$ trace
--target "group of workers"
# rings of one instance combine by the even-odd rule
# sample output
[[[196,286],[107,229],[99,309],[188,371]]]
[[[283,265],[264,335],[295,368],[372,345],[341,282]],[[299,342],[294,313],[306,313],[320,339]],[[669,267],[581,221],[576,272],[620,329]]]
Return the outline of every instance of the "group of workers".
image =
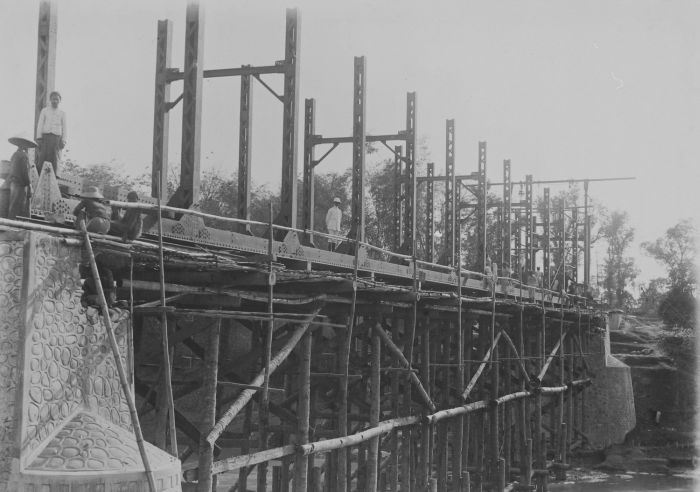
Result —
[[[36,127],[35,140],[23,133],[7,139],[11,144],[17,147],[11,158],[7,179],[10,191],[7,209],[7,218],[28,217],[30,213],[29,205],[33,192],[30,170],[31,166],[28,149],[36,149],[37,163],[37,170],[40,176],[44,165],[50,163],[53,169],[54,175],[58,176],[58,166],[61,156],[61,150],[65,147],[67,140],[67,119],[65,111],[59,108],[61,94],[57,91],[52,91],[49,96],[50,104],[41,110]],[[117,235],[126,240],[134,240],[140,236],[142,227],[141,213],[135,209],[128,209],[121,218],[115,210],[110,217],[109,208],[105,205],[103,196],[97,187],[90,186],[79,196],[81,200],[72,213],[76,216],[76,228],[81,220],[85,220],[88,232]],[[135,191],[131,191],[126,198],[131,202],[139,202],[139,197]]]
[[[35,149],[36,167],[40,176],[52,171],[57,177],[61,153],[67,142],[67,122],[66,113],[58,107],[62,99],[59,92],[54,91],[49,95],[50,104],[40,111],[34,140],[27,132],[8,138],[8,142],[17,147],[11,158],[6,176],[6,183],[10,193],[1,194],[0,198],[8,200],[1,209],[6,218],[30,217],[30,203],[34,190],[32,184],[32,167],[29,150]],[[137,209],[127,209],[122,215],[117,208],[111,210],[97,186],[88,186],[77,197],[80,201],[73,211],[75,228],[81,229],[81,223],[84,223],[88,232],[120,236],[125,241],[133,241],[141,235],[143,224],[141,212]],[[81,278],[85,279],[81,301],[85,305],[97,305],[95,286],[90,273],[89,258],[84,250],[79,269]],[[116,291],[111,270],[97,257],[97,262],[100,279],[108,303],[111,307],[116,302]],[[139,196],[134,190],[127,195],[128,202],[139,202]],[[44,167],[49,165],[49,172]]]

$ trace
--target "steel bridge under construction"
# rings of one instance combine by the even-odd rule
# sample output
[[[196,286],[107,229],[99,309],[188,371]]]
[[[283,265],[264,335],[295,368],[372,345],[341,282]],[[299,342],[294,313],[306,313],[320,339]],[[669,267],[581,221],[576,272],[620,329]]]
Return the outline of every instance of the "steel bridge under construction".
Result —
[[[302,223],[297,226],[297,140],[300,13],[287,9],[284,59],[267,66],[204,70],[200,7],[191,3],[187,8],[184,69],[171,67],[171,21],[159,21],[156,63],[152,197],[137,203],[125,201],[126,189],[104,189],[111,208],[141,210],[145,218],[144,237],[128,243],[51,223],[51,218],[67,222],[84,183],[67,175],[58,180],[47,165],[38,179],[30,221],[0,219],[0,233],[19,230],[48,235],[90,254],[93,282],[100,287],[100,271],[109,270],[114,275],[119,299],[128,299],[130,319],[126,355],[112,345],[117,366],[125,359],[121,388],[129,401],[134,431],[182,461],[183,483],[196,482],[197,491],[211,491],[225,484],[238,491],[439,491],[494,490],[545,490],[551,474],[564,479],[572,451],[596,441],[589,432],[595,404],[587,397],[605,363],[605,314],[590,295],[590,222],[588,185],[598,179],[584,179],[584,204],[552,209],[548,187],[538,209],[532,185],[573,182],[569,180],[535,181],[531,175],[514,183],[509,159],[503,162],[503,183],[487,182],[487,142],[479,142],[476,170],[466,176],[455,173],[455,120],[446,120],[445,175],[436,176],[434,163],[427,163],[425,176],[416,175],[416,93],[406,94],[406,127],[384,135],[365,134],[365,58],[354,58],[353,135],[325,138],[315,130],[315,100],[304,101]],[[241,77],[237,218],[215,216],[190,208],[199,201],[201,94],[204,77]],[[283,103],[281,209],[262,222],[250,220],[252,85],[257,80]],[[350,232],[341,239],[315,230],[314,169],[343,142],[353,146]],[[368,244],[365,234],[365,154],[368,141],[386,147],[393,155],[395,174],[391,249]],[[43,70],[55,56],[55,4],[41,2],[37,114],[53,85],[53,70]],[[169,110],[180,102],[182,106],[182,156],[179,187],[166,201]],[[444,239],[439,252],[435,249],[434,183],[442,183],[445,206],[440,215]],[[463,230],[473,225],[476,246],[467,269],[463,264]],[[276,94],[262,77],[283,75],[284,93]],[[424,246],[418,249],[418,215],[425,213]],[[335,252],[315,247],[329,238],[343,242]],[[105,326],[112,330],[103,291],[98,288]],[[183,94],[171,101],[170,84],[182,79]],[[524,186],[524,198],[513,201],[513,186]],[[147,475],[149,467],[142,440],[138,439]],[[499,187],[501,197],[489,196],[489,187]],[[330,145],[319,159],[315,150]]]

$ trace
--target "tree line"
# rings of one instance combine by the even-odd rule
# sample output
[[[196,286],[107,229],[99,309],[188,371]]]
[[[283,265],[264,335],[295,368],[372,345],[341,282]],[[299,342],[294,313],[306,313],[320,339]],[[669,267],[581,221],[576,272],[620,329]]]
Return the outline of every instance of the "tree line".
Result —
[[[639,271],[631,254],[634,243],[635,232],[626,211],[609,211],[600,204],[592,202],[590,211],[592,244],[603,244],[605,253],[602,272],[597,279],[601,297],[609,307],[642,314],[658,314],[669,326],[695,327],[696,253],[696,231],[690,219],[683,220],[669,228],[663,236],[654,241],[641,244],[641,250],[667,268],[667,277],[657,278],[640,285],[637,299],[632,293]],[[366,242],[381,248],[397,251],[393,221],[396,195],[394,159],[387,159],[366,167],[364,193]],[[314,230],[325,232],[325,216],[335,197],[341,198],[342,224],[344,232],[350,229],[351,168],[344,172],[316,173],[314,177]],[[201,178],[200,199],[197,206],[202,212],[227,217],[237,216],[238,186],[236,173],[228,175],[215,171],[205,171]],[[418,186],[417,205],[416,253],[419,258],[427,259],[428,241],[433,241],[434,261],[445,260],[439,257],[444,248],[444,185],[437,181],[434,185],[434,232],[431,238],[426,237],[426,185]],[[69,160],[63,166],[64,172],[82,177],[96,184],[110,183],[149,194],[151,178],[149,173],[134,178],[123,173],[112,163],[83,166]],[[477,198],[470,193],[462,192],[458,196],[461,259],[465,268],[473,268],[477,260],[475,220],[470,216]],[[279,193],[265,184],[253,184],[250,208],[251,220],[268,222],[271,202],[274,210],[279,210]],[[578,187],[571,187],[552,196],[549,210],[556,211],[569,208],[581,202]],[[487,252],[500,250],[498,231],[500,219],[496,213],[488,213],[487,218]],[[570,264],[573,254],[571,247],[561,251],[556,248],[552,250],[552,264],[561,264],[562,256]],[[501,203],[501,196],[490,190],[486,198],[491,211]],[[427,159],[424,150],[416,165],[418,175],[424,174]],[[545,203],[538,198],[534,205],[535,213],[542,217]],[[231,224],[209,220],[206,225],[225,229],[230,228]],[[177,178],[173,173],[169,180],[169,193],[177,188]],[[316,246],[326,248],[326,242],[323,237],[315,237]],[[573,236],[573,221],[568,221],[566,235]],[[265,228],[253,226],[253,234],[264,234]],[[302,224],[300,206],[296,223]],[[540,237],[535,239],[536,248],[542,246]],[[302,190],[302,183],[299,179],[299,197]],[[579,258],[584,256],[581,248]]]

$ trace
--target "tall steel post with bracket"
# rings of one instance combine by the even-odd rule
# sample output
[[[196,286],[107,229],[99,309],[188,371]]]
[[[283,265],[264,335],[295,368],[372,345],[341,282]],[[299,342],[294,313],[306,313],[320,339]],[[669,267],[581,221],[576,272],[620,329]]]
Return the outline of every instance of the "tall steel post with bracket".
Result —
[[[48,104],[50,92],[54,90],[55,86],[56,51],[57,29],[57,5],[55,1],[44,0],[40,3],[39,12],[37,46],[37,65],[36,78],[35,109],[34,130],[37,127],[39,115],[42,109]]]
[[[544,229],[543,234],[544,240],[543,263],[543,286],[549,289],[551,286],[551,223],[551,213],[550,190],[547,186],[544,190],[544,199],[543,197],[544,204],[543,227]]]
[[[181,159],[179,207],[188,208],[199,200],[200,188],[201,115],[202,107],[203,67],[203,48],[204,34],[202,9],[198,3],[189,1],[186,12],[185,51],[183,74],[184,85],[183,90]]]
[[[152,177],[151,196],[157,198],[160,191],[164,200],[167,196],[169,123],[170,95],[170,84],[168,80],[168,70],[171,63],[172,41],[172,20],[159,20],[157,32],[155,83],[155,91],[152,164]]]
[[[303,229],[307,231],[304,235],[303,241],[305,245],[315,247],[313,236],[314,220],[314,210],[315,206],[314,197],[314,168],[316,164],[315,159],[315,147],[313,143],[313,139],[315,130],[315,100],[312,98],[305,99],[304,118],[304,142],[303,165],[302,211]]]
[[[300,46],[299,32],[300,28],[299,12],[295,9],[286,9],[286,15],[284,77],[283,116],[282,169],[281,190],[281,200],[277,223],[289,227],[296,227],[297,203],[297,160],[296,151],[298,108],[298,85],[299,67],[298,58]]]
[[[571,278],[574,283],[578,283],[578,272],[579,256],[578,252],[579,244],[579,235],[578,212],[578,208],[575,203],[572,212],[572,218],[573,228],[571,240],[572,262],[571,261],[572,267]]]
[[[456,265],[457,258],[456,243],[459,239],[457,232],[456,215],[457,206],[455,202],[456,176],[455,169],[455,128],[454,119],[448,119],[446,122],[446,163],[445,174],[446,178],[445,185],[444,240],[445,251],[444,256],[447,265]]]
[[[416,215],[415,211],[417,182],[415,168],[416,128],[416,96],[415,92],[407,93],[407,104],[405,136],[406,140],[405,167],[405,175],[404,224],[404,241],[401,250],[404,254],[414,254],[414,242],[416,230]]]
[[[250,74],[241,75],[240,98],[239,133],[239,160],[238,183],[237,216],[241,219],[250,220],[250,202],[252,143],[253,92]],[[252,234],[250,224],[238,224],[237,229],[239,233]]]
[[[365,105],[366,97],[365,92],[366,82],[365,78],[366,64],[364,57],[354,57],[354,64],[353,120],[352,153],[352,191],[351,222],[350,231],[347,237],[364,242],[365,238],[364,187],[365,151],[366,136],[365,131]]]
[[[432,263],[434,260],[434,184],[432,179],[434,176],[434,163],[431,162],[427,164],[427,175],[428,179],[426,182],[426,218],[425,243],[426,245],[425,250],[426,256],[425,260]]]
[[[487,265],[487,224],[486,220],[487,214],[487,185],[486,174],[487,142],[479,142],[478,147],[478,163],[477,180],[478,182],[476,218],[477,222],[476,228],[477,246],[477,255],[475,271],[484,272]]]
[[[503,271],[507,271],[511,269],[512,256],[511,249],[511,238],[512,234],[511,217],[511,204],[512,194],[511,171],[511,162],[507,158],[503,163],[503,202],[501,228],[501,267]]]
[[[534,233],[533,228],[533,198],[532,189],[533,182],[532,175],[526,175],[525,190],[525,241],[525,264],[527,269],[534,272],[534,267],[535,259],[533,254],[534,250],[533,237]]]
[[[404,222],[404,217],[402,209],[405,191],[405,183],[403,177],[402,166],[403,146],[394,146],[394,190],[395,194],[394,205],[394,249],[398,251],[401,245],[403,234]]]

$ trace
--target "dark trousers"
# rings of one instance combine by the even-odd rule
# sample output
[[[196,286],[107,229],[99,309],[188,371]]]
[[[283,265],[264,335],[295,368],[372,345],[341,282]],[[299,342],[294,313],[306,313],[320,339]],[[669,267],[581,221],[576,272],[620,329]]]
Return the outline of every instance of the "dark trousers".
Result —
[[[54,170],[54,174],[57,175],[57,169],[60,152],[60,146],[61,136],[53,134],[42,134],[42,138],[41,147],[37,164],[37,170],[40,175],[45,161],[51,162]]]
[[[10,187],[10,198],[8,218],[10,219],[14,219],[18,216],[29,217],[29,204],[27,190],[28,192],[28,186],[22,186],[18,183],[12,180]]]

